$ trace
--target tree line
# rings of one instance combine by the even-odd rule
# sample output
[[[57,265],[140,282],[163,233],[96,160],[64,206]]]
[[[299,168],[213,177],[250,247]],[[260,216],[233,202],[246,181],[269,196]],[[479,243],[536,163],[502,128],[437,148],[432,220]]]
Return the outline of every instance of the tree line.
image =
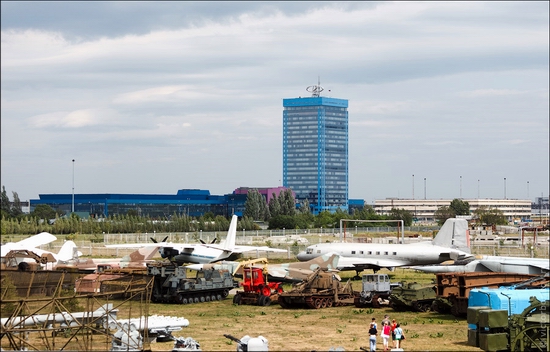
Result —
[[[23,214],[20,201],[16,192],[12,192],[14,202],[10,201],[4,186],[2,186],[1,207],[1,234],[33,234],[44,232],[55,234],[77,234],[130,233],[221,231],[228,231],[230,220],[225,217],[208,213],[196,218],[181,214],[174,214],[168,218],[153,218],[138,215],[137,211],[131,210],[126,214],[118,214],[99,219],[91,218],[84,219],[73,213],[68,215],[47,205],[37,205],[30,214]],[[392,222],[384,223],[379,222],[386,220],[403,220],[405,226],[411,226],[414,214],[404,209],[392,209],[389,215],[378,215],[372,206],[366,205],[360,209],[354,209],[351,214],[339,209],[334,212],[323,211],[317,215],[312,214],[307,200],[297,204],[291,190],[284,190],[277,195],[273,194],[268,203],[256,188],[248,191],[244,214],[237,227],[248,231],[260,229],[259,223],[268,223],[268,229],[338,228],[341,219],[364,220],[377,220],[372,223],[365,222],[362,226],[392,226]],[[470,215],[469,203],[455,198],[449,206],[443,206],[436,211],[435,215],[440,226],[448,218],[460,215]],[[499,209],[486,209],[480,208],[474,214],[483,223],[487,225],[505,224],[506,220]]]

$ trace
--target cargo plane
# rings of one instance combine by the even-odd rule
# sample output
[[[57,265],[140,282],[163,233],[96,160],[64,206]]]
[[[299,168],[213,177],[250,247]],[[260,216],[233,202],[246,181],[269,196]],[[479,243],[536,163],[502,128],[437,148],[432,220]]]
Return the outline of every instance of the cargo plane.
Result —
[[[375,272],[382,268],[392,269],[398,267],[437,264],[450,260],[463,260],[474,257],[470,254],[470,244],[467,220],[451,218],[447,220],[433,240],[424,242],[404,244],[344,243],[322,243],[308,246],[305,251],[298,254],[297,258],[301,261],[306,261],[326,253],[334,252],[340,255],[337,270],[355,270],[358,274],[365,269],[371,269]]]

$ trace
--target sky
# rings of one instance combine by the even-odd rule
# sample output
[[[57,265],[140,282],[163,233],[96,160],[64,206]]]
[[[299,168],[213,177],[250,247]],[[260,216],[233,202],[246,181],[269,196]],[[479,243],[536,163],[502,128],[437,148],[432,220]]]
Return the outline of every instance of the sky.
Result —
[[[276,187],[282,184],[282,99],[311,96],[305,89],[320,82],[325,96],[349,100],[349,197],[370,203],[390,197],[423,199],[486,198],[534,199],[549,194],[549,2],[409,2],[173,2],[91,2],[1,1],[1,182],[11,200],[15,191],[21,200],[38,199],[40,194],[91,193],[175,194],[179,189],[205,189],[216,195],[228,194],[238,187]]]

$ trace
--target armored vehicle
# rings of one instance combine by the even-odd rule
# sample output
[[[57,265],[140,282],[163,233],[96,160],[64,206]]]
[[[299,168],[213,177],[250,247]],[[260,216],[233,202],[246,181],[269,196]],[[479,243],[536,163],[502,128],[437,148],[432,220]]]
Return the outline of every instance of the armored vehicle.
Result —
[[[434,285],[426,286],[427,285],[422,285],[416,282],[403,282],[401,287],[397,287],[393,289],[389,298],[391,307],[396,310],[412,310],[422,312],[431,310],[432,304],[436,296],[436,290]]]
[[[362,289],[359,295],[356,295],[354,299],[354,305],[359,308],[362,307],[373,307],[378,308],[383,305],[389,305],[388,299],[392,291],[392,286],[396,285],[391,284],[388,275],[384,274],[366,274],[362,276]]]
[[[229,271],[221,269],[219,270],[213,269],[197,271],[195,277],[188,277],[187,268],[170,263],[147,264],[148,274],[154,276],[154,281],[151,301],[155,302],[178,303],[183,304],[205,302],[225,299],[228,295],[231,289],[238,287],[238,283]]]
[[[314,272],[307,277],[304,281],[294,284],[290,291],[282,292],[279,295],[278,301],[282,308],[312,308],[317,309],[335,306],[350,305],[354,304],[355,294],[349,280],[345,285],[341,283],[341,279],[338,274],[332,271],[328,271],[317,268]]]

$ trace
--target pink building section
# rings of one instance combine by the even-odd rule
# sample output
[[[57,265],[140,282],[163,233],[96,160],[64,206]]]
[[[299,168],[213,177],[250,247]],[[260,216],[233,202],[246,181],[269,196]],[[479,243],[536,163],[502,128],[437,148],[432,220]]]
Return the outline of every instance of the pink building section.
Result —
[[[267,204],[269,204],[269,202],[273,197],[274,194],[278,197],[280,193],[286,189],[288,189],[282,186],[278,186],[280,187],[270,188],[263,188],[245,187],[241,187],[237,189],[233,192],[235,194],[244,195],[248,194],[248,191],[253,189],[257,189],[261,195],[263,195],[266,200]],[[294,197],[296,193],[292,192]]]

